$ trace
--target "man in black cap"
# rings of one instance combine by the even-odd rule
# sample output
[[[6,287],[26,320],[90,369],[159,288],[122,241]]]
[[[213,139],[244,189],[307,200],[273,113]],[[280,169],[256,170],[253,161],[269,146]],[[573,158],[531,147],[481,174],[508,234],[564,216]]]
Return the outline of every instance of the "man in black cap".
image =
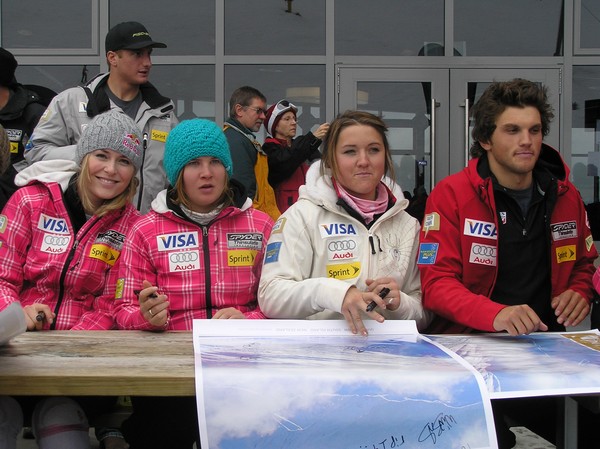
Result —
[[[6,201],[16,189],[14,181],[17,171],[14,165],[22,164],[24,148],[45,109],[44,105],[39,95],[16,81],[15,72],[18,64],[14,56],[8,51],[0,46],[0,123],[6,131],[10,142],[10,163],[6,171],[0,175],[0,211],[4,206]]]
[[[152,65],[151,55],[154,48],[166,48],[165,44],[153,40],[145,27],[137,22],[122,22],[113,27],[106,36],[105,47],[109,72],[97,76],[85,86],[67,89],[54,98],[35,130],[25,151],[25,159],[30,163],[48,159],[74,159],[76,144],[83,130],[95,115],[113,108],[120,109],[134,120],[142,132],[144,154],[142,167],[138,174],[140,185],[135,201],[136,207],[143,213],[147,212],[154,197],[167,186],[167,179],[162,166],[165,140],[170,131],[178,122],[175,114],[173,102],[160,94],[148,80]]]

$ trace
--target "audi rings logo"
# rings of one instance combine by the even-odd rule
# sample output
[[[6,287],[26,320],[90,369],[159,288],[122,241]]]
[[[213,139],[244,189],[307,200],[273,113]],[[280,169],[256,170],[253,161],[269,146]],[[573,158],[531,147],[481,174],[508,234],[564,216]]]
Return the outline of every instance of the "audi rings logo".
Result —
[[[490,257],[496,257],[496,248],[494,247],[482,245],[473,245],[472,248],[472,253],[476,255],[478,255]]]
[[[328,243],[328,248],[330,251],[353,250],[356,248],[356,242],[353,240],[341,240],[339,241],[332,241]]]
[[[70,237],[53,235],[46,235],[44,238],[44,243],[55,246],[65,246],[69,243]]]
[[[173,263],[180,263],[193,262],[197,261],[199,257],[198,253],[192,252],[177,252],[169,255],[169,260]]]

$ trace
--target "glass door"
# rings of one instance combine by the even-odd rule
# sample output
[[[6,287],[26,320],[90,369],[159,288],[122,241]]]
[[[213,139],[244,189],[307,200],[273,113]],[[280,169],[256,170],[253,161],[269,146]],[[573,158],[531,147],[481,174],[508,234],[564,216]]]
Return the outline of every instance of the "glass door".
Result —
[[[448,135],[448,71],[436,69],[396,69],[353,67],[338,67],[339,91],[337,113],[350,109],[358,109],[370,112],[383,118],[388,127],[388,137],[396,176],[396,180],[409,197],[419,193],[424,189],[427,194],[434,185],[436,180],[448,172],[449,165],[448,154],[448,139],[443,137]]]

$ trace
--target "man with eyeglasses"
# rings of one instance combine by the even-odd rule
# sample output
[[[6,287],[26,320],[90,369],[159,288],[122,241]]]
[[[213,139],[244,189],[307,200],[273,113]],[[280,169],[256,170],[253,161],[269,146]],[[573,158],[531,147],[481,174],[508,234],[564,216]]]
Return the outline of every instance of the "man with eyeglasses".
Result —
[[[246,190],[246,195],[254,201],[254,207],[267,213],[275,220],[279,217],[280,213],[277,206],[273,189],[268,182],[268,163],[266,155],[263,151],[261,145],[256,139],[255,133],[259,130],[265,119],[266,109],[266,98],[258,89],[248,86],[243,86],[235,90],[230,97],[229,105],[230,109],[229,116],[224,125],[224,133],[229,143],[233,166],[233,178],[243,184]]]

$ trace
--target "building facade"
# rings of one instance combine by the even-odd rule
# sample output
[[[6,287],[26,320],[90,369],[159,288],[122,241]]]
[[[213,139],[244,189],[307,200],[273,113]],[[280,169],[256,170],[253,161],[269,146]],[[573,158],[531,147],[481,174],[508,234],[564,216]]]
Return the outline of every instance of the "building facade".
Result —
[[[173,98],[179,118],[203,117],[222,123],[228,112],[227,101],[232,90],[243,85],[255,86],[267,96],[269,104],[285,97],[299,107],[300,131],[309,130],[349,108],[366,110],[382,116],[388,125],[397,178],[404,190],[411,192],[421,185],[429,192],[440,179],[463,168],[468,158],[469,136],[469,109],[490,81],[523,77],[546,84],[549,89],[556,116],[546,141],[560,150],[572,170],[571,175],[587,204],[599,203],[598,170],[600,163],[600,0],[169,0],[53,0],[0,0],[0,45],[15,53],[20,65],[16,73],[20,83],[44,85],[56,91],[81,84],[107,69],[103,40],[110,26],[129,19],[144,23],[154,40],[167,43],[168,49],[154,49],[151,80],[163,94]]]

